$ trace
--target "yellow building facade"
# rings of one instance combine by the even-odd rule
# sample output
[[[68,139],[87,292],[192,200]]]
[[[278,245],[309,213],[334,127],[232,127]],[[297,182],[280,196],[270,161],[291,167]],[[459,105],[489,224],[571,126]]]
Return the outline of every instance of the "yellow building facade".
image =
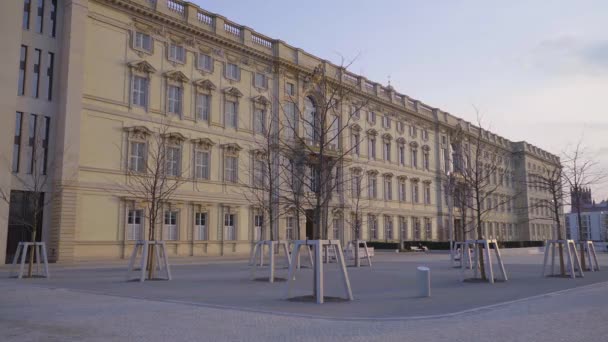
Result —
[[[244,193],[252,181],[256,147],[263,136],[264,126],[274,119],[285,121],[285,106],[294,101],[297,108],[306,108],[309,95],[307,87],[314,69],[320,67],[351,90],[351,97],[342,100],[338,116],[348,126],[340,136],[335,149],[349,149],[348,165],[341,171],[350,178],[359,173],[365,183],[362,238],[369,241],[447,241],[449,228],[444,179],[451,167],[452,135],[457,126],[474,136],[475,127],[454,116],[349,71],[277,39],[273,39],[185,1],[170,0],[46,0],[40,16],[36,1],[25,1],[30,24],[25,26],[24,0],[13,0],[0,3],[2,20],[3,64],[0,70],[3,112],[13,114],[2,117],[0,151],[7,168],[0,175],[0,187],[11,192],[28,191],[28,160],[32,160],[31,141],[43,141],[47,182],[42,190],[50,200],[42,215],[40,234],[49,246],[49,258],[58,261],[128,257],[137,239],[147,238],[145,204],[129,190],[129,175],[146,156],[151,137],[164,127],[171,138],[171,166],[181,185],[163,206],[157,238],[165,239],[170,255],[191,256],[248,254],[254,240],[270,236],[261,223],[259,207]],[[559,165],[559,158],[524,142],[513,142],[488,132],[484,142],[507,156],[504,178],[501,174],[496,200],[506,203],[488,218],[487,236],[504,240],[541,240],[551,236],[551,221],[539,219],[533,222],[531,210],[516,210],[549,196],[516,180],[527,179],[541,165]],[[20,226],[10,218],[18,204],[0,203],[0,258],[9,258]],[[352,202],[336,199],[331,212],[329,236],[345,242],[354,238],[347,216],[351,215]],[[293,218],[287,211],[280,216],[276,234],[282,239],[294,239]],[[365,102],[366,106],[353,116],[352,109]],[[297,134],[305,134],[303,125],[298,125]],[[15,152],[22,166],[15,168]],[[42,84],[35,93],[33,83]],[[310,235],[303,229],[300,238]],[[26,59],[20,52],[27,48]]]

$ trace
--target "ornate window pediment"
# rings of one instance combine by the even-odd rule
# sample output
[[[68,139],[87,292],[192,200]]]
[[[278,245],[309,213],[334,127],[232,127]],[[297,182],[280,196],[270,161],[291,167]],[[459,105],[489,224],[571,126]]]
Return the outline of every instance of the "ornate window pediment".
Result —
[[[378,171],[376,170],[368,170],[367,173],[368,175],[373,176],[377,175],[378,173]]]
[[[265,151],[261,149],[255,149],[251,150],[251,153],[254,158],[262,160],[266,159],[267,154],[266,151]]]
[[[430,185],[432,181],[430,180],[425,180],[423,181],[421,182],[428,185],[429,183]]]
[[[384,133],[382,136],[383,140],[389,141],[392,140],[393,137],[392,136],[390,133]]]
[[[351,172],[359,174],[362,170],[362,168],[358,166],[355,166],[350,168]]]
[[[355,123],[356,124],[351,125],[351,130],[355,132],[360,132],[362,129],[360,125]]]
[[[396,178],[400,181],[403,181],[407,180],[408,177],[404,175],[401,175]]]
[[[139,139],[143,140],[147,138],[148,136],[152,134],[151,130],[144,126],[133,126],[131,127],[125,127],[124,130],[129,133],[129,138],[134,139]]]
[[[411,178],[410,181],[416,183],[420,181],[421,180],[417,177],[413,177],[415,178]]]
[[[137,61],[133,61],[128,63],[128,66],[133,70],[138,72],[147,73],[155,73],[156,69],[148,62],[144,60],[139,60]]]
[[[405,144],[406,142],[405,138],[401,137],[400,137],[396,139],[396,142],[400,144]]]
[[[410,146],[414,148],[417,148],[419,146],[417,142],[416,141],[412,141],[411,143],[410,141]]]
[[[236,97],[241,97],[244,95],[235,87],[228,87],[223,90],[224,94]]]
[[[193,139],[191,140],[194,145],[199,148],[207,150],[212,149],[210,148],[216,144],[210,139],[208,138],[199,138],[197,139]]]
[[[378,133],[375,129],[371,128],[373,129],[368,129],[367,132],[368,135],[374,136],[378,135]]]
[[[188,82],[189,80],[188,78],[183,72],[179,71],[168,71],[164,73],[164,75],[168,80],[172,80],[178,82]]]
[[[185,136],[180,133],[176,132],[170,132],[172,133],[167,133],[162,136],[166,139],[168,139],[167,140],[169,144],[180,145],[183,141],[187,140]]]
[[[227,143],[220,146],[225,150],[225,152],[226,154],[231,155],[238,155],[239,151],[243,150],[242,149],[237,143]]]
[[[382,174],[384,176],[382,177],[390,178],[394,176],[393,173],[389,172],[386,172]]]
[[[428,151],[426,152],[430,151],[430,147],[427,145],[423,145],[422,148],[423,151]]]
[[[265,106],[271,103],[270,102],[265,96],[261,95],[254,97],[252,97],[252,101],[257,104],[259,104]]]
[[[200,79],[192,82],[197,88],[202,89],[209,90],[211,91],[216,89],[216,88],[215,84],[211,81],[206,79]]]
[[[343,212],[342,208],[332,208],[332,210],[331,212],[334,217],[341,217],[343,213]]]

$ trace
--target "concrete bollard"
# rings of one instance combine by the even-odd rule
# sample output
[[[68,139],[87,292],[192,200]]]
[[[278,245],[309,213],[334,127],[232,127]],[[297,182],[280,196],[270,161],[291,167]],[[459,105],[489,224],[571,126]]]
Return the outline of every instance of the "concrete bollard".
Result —
[[[430,272],[430,268],[422,266],[418,266],[417,271],[418,293],[420,297],[431,297]]]

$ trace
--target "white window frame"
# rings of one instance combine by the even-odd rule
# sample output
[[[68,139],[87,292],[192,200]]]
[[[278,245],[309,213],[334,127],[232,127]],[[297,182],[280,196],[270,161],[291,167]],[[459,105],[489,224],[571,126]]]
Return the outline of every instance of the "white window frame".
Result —
[[[203,53],[199,53],[197,57],[197,69],[208,72],[213,72],[214,68],[214,59],[208,54]]]
[[[237,238],[236,225],[237,219],[236,214],[232,213],[224,213],[224,226],[223,224],[224,230],[223,228],[224,236],[224,240],[229,241],[235,241]]]
[[[133,47],[134,49],[150,53],[153,51],[153,38],[148,34],[143,32],[137,31],[136,31],[133,38]]]
[[[201,121],[210,122],[211,112],[211,94],[197,93],[196,96],[196,112],[197,120]]]
[[[146,108],[148,107],[148,101],[149,81],[148,77],[136,74],[132,74],[131,100],[131,104],[135,106]]]
[[[175,210],[165,210],[164,213],[163,225],[164,235],[164,240],[171,241],[178,240],[178,235],[179,215],[179,211]]]
[[[225,156],[224,167],[224,181],[230,183],[238,183],[238,157],[236,156]],[[230,163],[234,163],[234,165],[229,165]]]
[[[256,213],[253,217],[253,241],[259,241],[264,239],[263,233],[264,221],[264,215],[260,213]]]
[[[261,108],[254,108],[253,123],[254,129],[254,133],[257,134],[265,134],[266,132],[266,110]]]
[[[195,149],[195,179],[200,180],[210,180],[210,169],[211,155],[210,151],[206,150]],[[205,157],[206,154],[206,159]]]
[[[168,52],[168,59],[171,61],[176,62],[181,64],[185,64],[186,62],[186,55],[187,53],[185,47],[182,45],[172,42],[169,43]]]
[[[254,75],[254,87],[262,89],[267,89],[268,87],[268,80],[266,75],[265,74],[256,72]]]
[[[183,107],[183,88],[180,86],[172,84],[167,84],[167,112],[181,116],[182,111]]]
[[[165,169],[168,176],[173,177],[181,177],[181,155],[182,151],[181,146],[177,146],[169,145],[166,148],[165,154],[166,152],[165,161],[166,164]]]
[[[144,220],[143,209],[135,208],[137,209],[128,209],[127,214],[127,234],[126,239],[132,241],[138,241],[143,239],[144,227]],[[139,223],[135,223],[137,218],[139,219]]]
[[[225,70],[225,77],[228,79],[237,81],[240,80],[240,69],[238,65],[234,63],[226,63]]]
[[[147,146],[146,142],[138,141],[129,141],[129,169],[131,172],[144,173],[146,172],[146,156]],[[135,151],[134,145],[138,145],[137,151]],[[141,149],[138,147],[143,147]]]
[[[224,104],[225,108],[224,113],[224,123],[225,127],[228,127],[236,129],[238,128],[238,101],[235,100],[225,99]]]
[[[206,212],[195,212],[195,224],[196,240],[199,240],[204,241],[209,240],[208,229],[208,213]]]

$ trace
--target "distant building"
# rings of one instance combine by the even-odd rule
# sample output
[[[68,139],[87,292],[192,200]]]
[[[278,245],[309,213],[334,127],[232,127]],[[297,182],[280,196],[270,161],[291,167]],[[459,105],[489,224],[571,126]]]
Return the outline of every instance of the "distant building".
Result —
[[[566,227],[568,239],[580,240],[608,241],[608,201],[604,200],[598,204],[593,201],[591,189],[584,188],[579,191],[571,191],[571,201],[572,205],[570,214],[566,214]],[[577,216],[577,204],[580,203],[581,213],[581,223],[579,228]],[[579,195],[579,201],[576,200]]]
[[[608,241],[608,210],[603,211],[581,212],[581,225],[582,229],[579,229],[577,217],[577,213],[575,212],[567,214],[565,220],[566,224],[567,236],[568,239],[579,240]]]

